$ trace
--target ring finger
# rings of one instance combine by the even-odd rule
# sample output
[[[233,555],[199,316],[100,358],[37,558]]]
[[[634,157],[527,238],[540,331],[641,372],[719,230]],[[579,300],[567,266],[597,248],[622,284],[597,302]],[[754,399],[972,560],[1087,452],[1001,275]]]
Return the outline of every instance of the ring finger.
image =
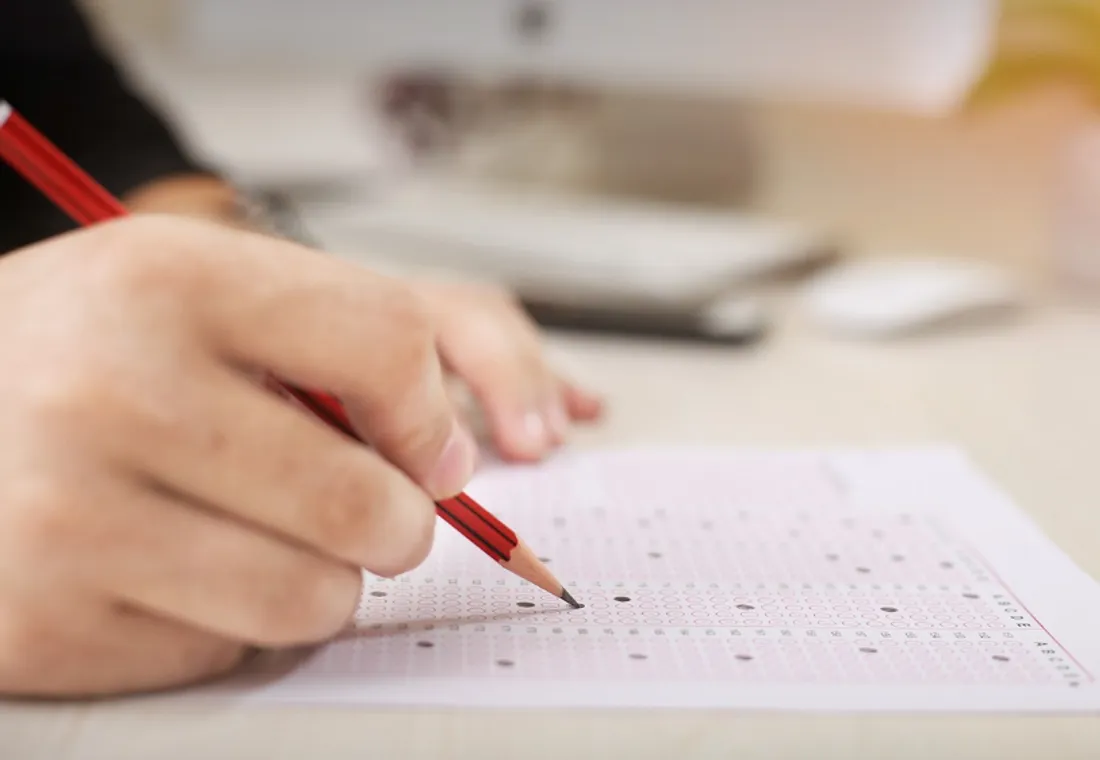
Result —
[[[124,484],[96,495],[94,512],[72,547],[58,547],[65,552],[69,572],[100,590],[150,613],[239,642],[257,646],[291,646],[318,642],[335,634],[349,622],[358,603],[362,580],[361,571],[353,565],[326,560],[309,550],[217,514],[184,499],[137,484]],[[110,537],[110,551],[86,538],[90,536]]]

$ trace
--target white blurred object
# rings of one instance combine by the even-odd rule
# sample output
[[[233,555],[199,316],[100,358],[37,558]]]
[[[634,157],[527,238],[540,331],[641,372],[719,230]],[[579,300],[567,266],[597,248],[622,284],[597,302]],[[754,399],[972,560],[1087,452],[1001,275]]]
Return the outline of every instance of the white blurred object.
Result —
[[[1011,306],[1018,302],[1020,293],[1009,277],[1001,270],[983,263],[935,258],[873,258],[854,262],[825,272],[808,285],[804,293],[804,303],[808,316],[821,328],[831,333],[868,338],[883,338],[951,324],[957,320]]]
[[[411,186],[374,201],[302,208],[303,217],[328,247],[384,253],[408,263],[455,267],[503,282],[523,294],[581,302],[598,298],[682,304],[711,298],[747,280],[830,256],[835,252],[822,230],[745,214],[676,207],[670,205],[440,185]]]
[[[709,333],[715,335],[743,335],[761,332],[767,326],[768,318],[761,299],[736,292],[720,295],[701,309],[700,320],[704,329]]]
[[[170,109],[174,120],[187,136],[189,145],[201,159],[213,163],[236,180],[255,185],[284,186],[322,182],[354,181],[392,169],[394,152],[388,148],[385,127],[362,105],[361,83],[357,77],[312,76],[306,73],[278,77],[223,73],[216,77],[160,65],[151,65],[144,74]]]
[[[599,87],[666,88],[739,96],[839,102],[938,113],[954,107],[978,75],[987,58],[998,13],[998,0],[782,0],[428,0],[190,0],[182,6],[185,27],[181,49],[208,62],[297,61],[312,66],[335,66],[380,71],[428,69],[491,77],[534,76],[551,77]]]
[[[1070,137],[1058,169],[1059,183],[1057,201],[1054,205],[1055,219],[1055,247],[1057,273],[1063,283],[1072,289],[1095,293],[1100,291],[1100,122],[1092,122]]]

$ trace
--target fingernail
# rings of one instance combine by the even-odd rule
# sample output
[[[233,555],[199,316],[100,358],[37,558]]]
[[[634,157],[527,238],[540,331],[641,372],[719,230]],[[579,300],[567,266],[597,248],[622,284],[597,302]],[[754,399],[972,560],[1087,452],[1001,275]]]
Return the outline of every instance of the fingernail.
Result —
[[[546,446],[548,436],[547,425],[542,414],[536,411],[530,411],[524,415],[522,422],[524,440],[531,449],[540,451]]]
[[[477,455],[477,445],[472,435],[457,420],[451,435],[430,477],[427,486],[432,495],[437,498],[446,498],[454,495],[463,489],[472,477]]]
[[[567,435],[569,425],[564,408],[560,400],[555,400],[548,405],[546,409],[545,416],[546,422],[550,432],[556,443],[560,443],[564,441]]]

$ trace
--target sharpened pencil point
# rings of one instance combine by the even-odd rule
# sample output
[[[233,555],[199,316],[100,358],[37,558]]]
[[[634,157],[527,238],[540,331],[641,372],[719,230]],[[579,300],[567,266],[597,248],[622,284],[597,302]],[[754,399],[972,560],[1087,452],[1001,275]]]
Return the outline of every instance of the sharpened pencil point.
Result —
[[[584,606],[576,601],[569,591],[563,588],[560,598],[567,602],[569,604],[575,609],[579,609]]]

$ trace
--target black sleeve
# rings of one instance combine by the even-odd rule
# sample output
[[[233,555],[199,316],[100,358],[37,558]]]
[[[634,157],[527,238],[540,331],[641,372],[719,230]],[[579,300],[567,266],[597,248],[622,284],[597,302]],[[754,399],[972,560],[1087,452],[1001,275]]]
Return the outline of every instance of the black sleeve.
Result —
[[[0,0],[0,96],[116,196],[121,195],[157,178],[186,173],[209,173],[187,156],[164,121],[134,93],[115,64],[99,48],[88,25],[73,2],[66,0]],[[9,167],[0,164],[0,253],[73,228],[73,224]]]

